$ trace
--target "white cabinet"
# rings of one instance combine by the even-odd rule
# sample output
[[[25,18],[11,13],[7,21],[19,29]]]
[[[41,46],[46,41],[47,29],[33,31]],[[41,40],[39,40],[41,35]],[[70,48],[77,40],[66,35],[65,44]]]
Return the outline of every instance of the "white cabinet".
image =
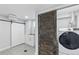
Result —
[[[26,28],[25,26],[26,30],[26,33],[25,38],[26,36],[25,40],[25,43],[29,45],[34,47],[35,43],[35,21],[34,20],[30,20],[26,22]]]
[[[27,44],[31,46],[34,47],[35,41],[34,43],[35,39],[35,36],[33,35],[26,35],[26,41],[25,39],[26,43]]]
[[[78,9],[79,5],[78,5],[76,6],[75,6],[67,8],[62,9],[57,11],[57,26],[58,30],[60,28],[79,28],[79,7]]]
[[[4,50],[5,49],[10,48],[10,37],[11,39],[10,34],[11,29],[10,31],[11,27],[11,23],[9,22],[0,21],[0,50]]]
[[[16,46],[16,45],[24,43],[24,24],[12,23],[12,46]]]

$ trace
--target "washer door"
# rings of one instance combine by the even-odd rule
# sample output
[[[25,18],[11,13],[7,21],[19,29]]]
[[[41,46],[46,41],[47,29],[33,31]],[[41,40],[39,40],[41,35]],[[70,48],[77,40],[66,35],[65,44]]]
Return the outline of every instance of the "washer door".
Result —
[[[71,32],[64,32],[61,36],[60,34],[59,40],[60,44],[64,47],[68,49],[74,50],[75,49],[79,48],[79,35],[77,33]]]

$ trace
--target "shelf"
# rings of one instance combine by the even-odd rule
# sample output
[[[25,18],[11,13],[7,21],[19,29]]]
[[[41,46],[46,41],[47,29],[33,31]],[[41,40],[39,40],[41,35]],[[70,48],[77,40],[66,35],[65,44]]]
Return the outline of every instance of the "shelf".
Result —
[[[57,31],[75,31],[79,30],[79,28],[61,28]]]
[[[59,20],[68,18],[72,18],[71,15],[64,15],[66,16],[61,16],[59,17],[58,15],[57,19]]]

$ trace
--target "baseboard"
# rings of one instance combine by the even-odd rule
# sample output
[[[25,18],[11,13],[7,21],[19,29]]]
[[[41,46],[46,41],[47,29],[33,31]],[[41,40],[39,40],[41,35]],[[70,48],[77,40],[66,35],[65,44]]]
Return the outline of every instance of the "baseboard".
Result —
[[[32,45],[25,43],[23,43],[29,46],[34,48]]]
[[[24,42],[19,44],[18,44],[11,47],[11,48],[22,44],[26,44]]]
[[[0,49],[0,52],[6,50],[10,48],[10,46]]]
[[[20,44],[10,47],[12,46],[10,46],[0,49],[0,52],[6,50],[10,48],[12,48],[21,44],[26,44],[24,43],[20,43]]]

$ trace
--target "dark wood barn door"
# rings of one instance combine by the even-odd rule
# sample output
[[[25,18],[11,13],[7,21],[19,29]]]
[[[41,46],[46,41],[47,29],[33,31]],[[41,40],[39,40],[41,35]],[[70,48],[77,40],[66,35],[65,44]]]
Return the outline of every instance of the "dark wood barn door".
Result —
[[[38,35],[39,36],[38,38],[39,42],[38,40],[39,46],[39,55],[57,55],[58,53],[58,46],[56,36],[56,19],[57,21],[56,16],[56,11],[50,11],[52,12],[48,12],[43,14],[38,15],[38,32],[39,30]]]

